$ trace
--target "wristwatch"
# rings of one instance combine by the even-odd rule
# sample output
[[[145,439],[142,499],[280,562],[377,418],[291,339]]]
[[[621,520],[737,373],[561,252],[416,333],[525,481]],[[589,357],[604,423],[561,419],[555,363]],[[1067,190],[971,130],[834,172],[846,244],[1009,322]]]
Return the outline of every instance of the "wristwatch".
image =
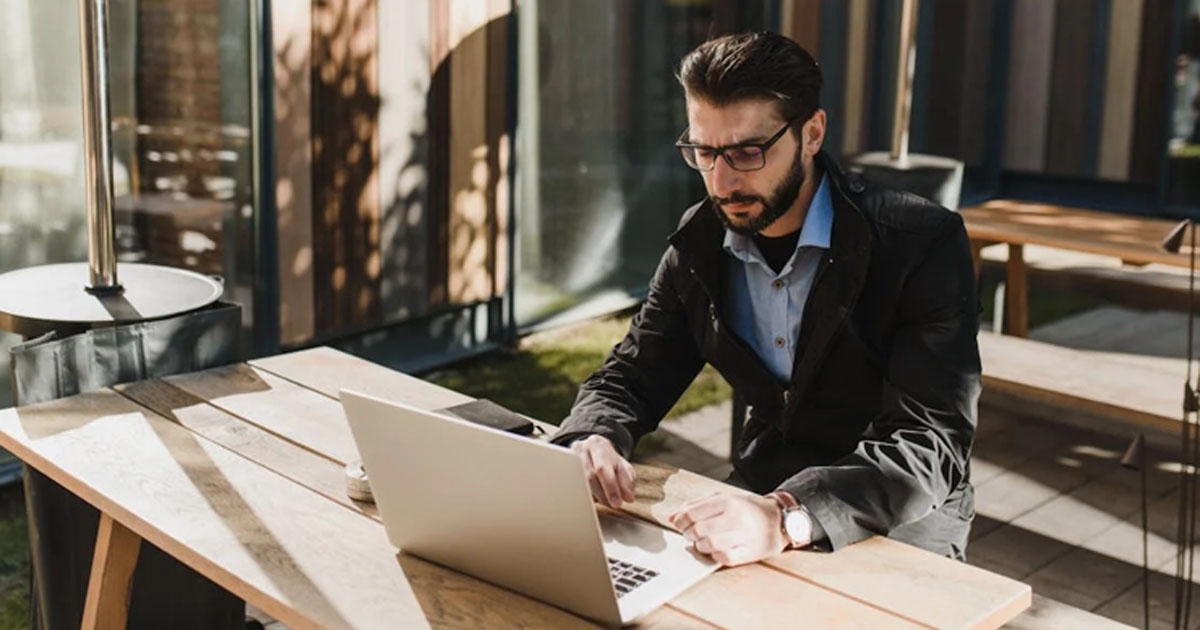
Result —
[[[809,511],[803,504],[795,507],[790,507],[782,511],[782,530],[789,547],[793,549],[805,547],[812,543],[813,521]]]
[[[790,549],[802,548],[811,544],[814,530],[813,519],[808,509],[797,501],[791,494],[783,491],[776,491],[765,495],[779,506],[781,514],[780,529]]]

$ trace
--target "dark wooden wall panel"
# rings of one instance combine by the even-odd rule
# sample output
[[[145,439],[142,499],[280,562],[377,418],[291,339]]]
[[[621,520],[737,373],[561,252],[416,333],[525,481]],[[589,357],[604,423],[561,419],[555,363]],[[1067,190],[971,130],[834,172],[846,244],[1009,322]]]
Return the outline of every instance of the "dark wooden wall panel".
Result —
[[[426,264],[428,271],[428,303],[431,309],[447,302],[447,288],[449,224],[449,150],[450,128],[450,0],[430,0],[430,63],[431,81],[427,95],[429,208],[427,214],[429,221],[428,243]]]
[[[996,9],[994,0],[973,0],[967,4],[964,28],[965,38],[963,54],[963,68],[961,105],[959,121],[959,142],[957,155],[968,167],[983,165],[988,148],[988,130],[987,113],[988,103],[992,95],[1004,86],[1002,78],[993,76],[992,51]]]
[[[487,102],[485,126],[488,149],[486,197],[488,208],[488,267],[491,277],[491,297],[503,296],[508,280],[508,253],[510,245],[507,230],[512,214],[509,201],[510,148],[514,139],[508,135],[509,107],[509,84],[508,67],[509,29],[515,27],[511,19],[512,0],[488,0],[489,18],[486,27],[487,49],[486,75],[487,89]]]
[[[817,55],[820,46],[821,0],[790,0],[791,8],[790,23],[784,32],[812,54]]]
[[[961,119],[964,85],[966,34],[964,28],[967,12],[967,3],[950,0],[934,1],[933,38],[935,52],[931,60],[933,64],[929,88],[933,95],[928,104],[928,117],[925,134],[928,153],[959,158],[962,131]]]
[[[1156,184],[1160,174],[1160,168],[1165,152],[1164,140],[1165,130],[1167,79],[1173,75],[1169,50],[1171,38],[1174,3],[1166,0],[1149,0],[1144,5],[1135,109],[1135,117],[1131,158],[1131,179],[1138,183]]]
[[[845,89],[846,33],[848,21],[848,8],[844,0],[823,0],[820,5],[819,18],[821,36],[818,49],[811,51],[821,66],[824,83],[821,99],[823,108],[826,109],[831,123],[827,125],[825,145],[835,156],[843,153],[843,134],[844,126],[841,122],[845,114]]]
[[[1088,123],[1089,69],[1093,46],[1093,28],[1097,6],[1094,2],[1062,1],[1057,4],[1046,147],[1046,173],[1074,177],[1090,176],[1090,162],[1088,152]]]
[[[1005,139],[1003,165],[1006,170],[1034,173],[1042,172],[1045,167],[1045,145],[1047,129],[1051,59],[1054,47],[1054,29],[1057,0],[1013,0],[1012,37],[1006,91]]]

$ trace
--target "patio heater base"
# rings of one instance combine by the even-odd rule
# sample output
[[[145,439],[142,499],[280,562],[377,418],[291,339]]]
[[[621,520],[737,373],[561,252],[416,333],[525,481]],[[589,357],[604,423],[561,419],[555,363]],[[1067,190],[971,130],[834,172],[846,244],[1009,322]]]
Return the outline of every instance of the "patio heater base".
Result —
[[[199,309],[216,301],[224,292],[220,280],[190,271],[154,265],[127,263],[120,266],[122,291],[95,295],[87,288],[88,268],[87,263],[67,263],[33,267],[0,274],[0,328],[28,338],[36,337],[53,330],[62,332],[164,318]]]

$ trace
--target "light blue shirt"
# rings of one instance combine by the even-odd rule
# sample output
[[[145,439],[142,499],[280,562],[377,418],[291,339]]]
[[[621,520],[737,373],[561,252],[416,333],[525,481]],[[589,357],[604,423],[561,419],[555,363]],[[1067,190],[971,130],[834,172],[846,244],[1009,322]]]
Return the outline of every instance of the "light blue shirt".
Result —
[[[751,237],[726,231],[723,248],[734,257],[730,271],[726,314],[734,330],[757,354],[773,374],[783,382],[790,380],[803,313],[821,258],[830,247],[833,219],[833,209],[827,177],[823,176],[805,217],[794,254],[777,275],[767,263]]]

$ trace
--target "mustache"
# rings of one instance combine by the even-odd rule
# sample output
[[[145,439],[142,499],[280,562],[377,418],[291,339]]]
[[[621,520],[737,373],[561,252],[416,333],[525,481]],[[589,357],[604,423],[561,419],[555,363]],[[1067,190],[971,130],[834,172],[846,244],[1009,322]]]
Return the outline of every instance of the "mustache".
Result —
[[[734,193],[728,197],[722,197],[712,196],[711,199],[714,204],[720,206],[728,204],[732,204],[750,202],[757,202],[761,204],[766,205],[765,199],[758,195],[737,193]]]

